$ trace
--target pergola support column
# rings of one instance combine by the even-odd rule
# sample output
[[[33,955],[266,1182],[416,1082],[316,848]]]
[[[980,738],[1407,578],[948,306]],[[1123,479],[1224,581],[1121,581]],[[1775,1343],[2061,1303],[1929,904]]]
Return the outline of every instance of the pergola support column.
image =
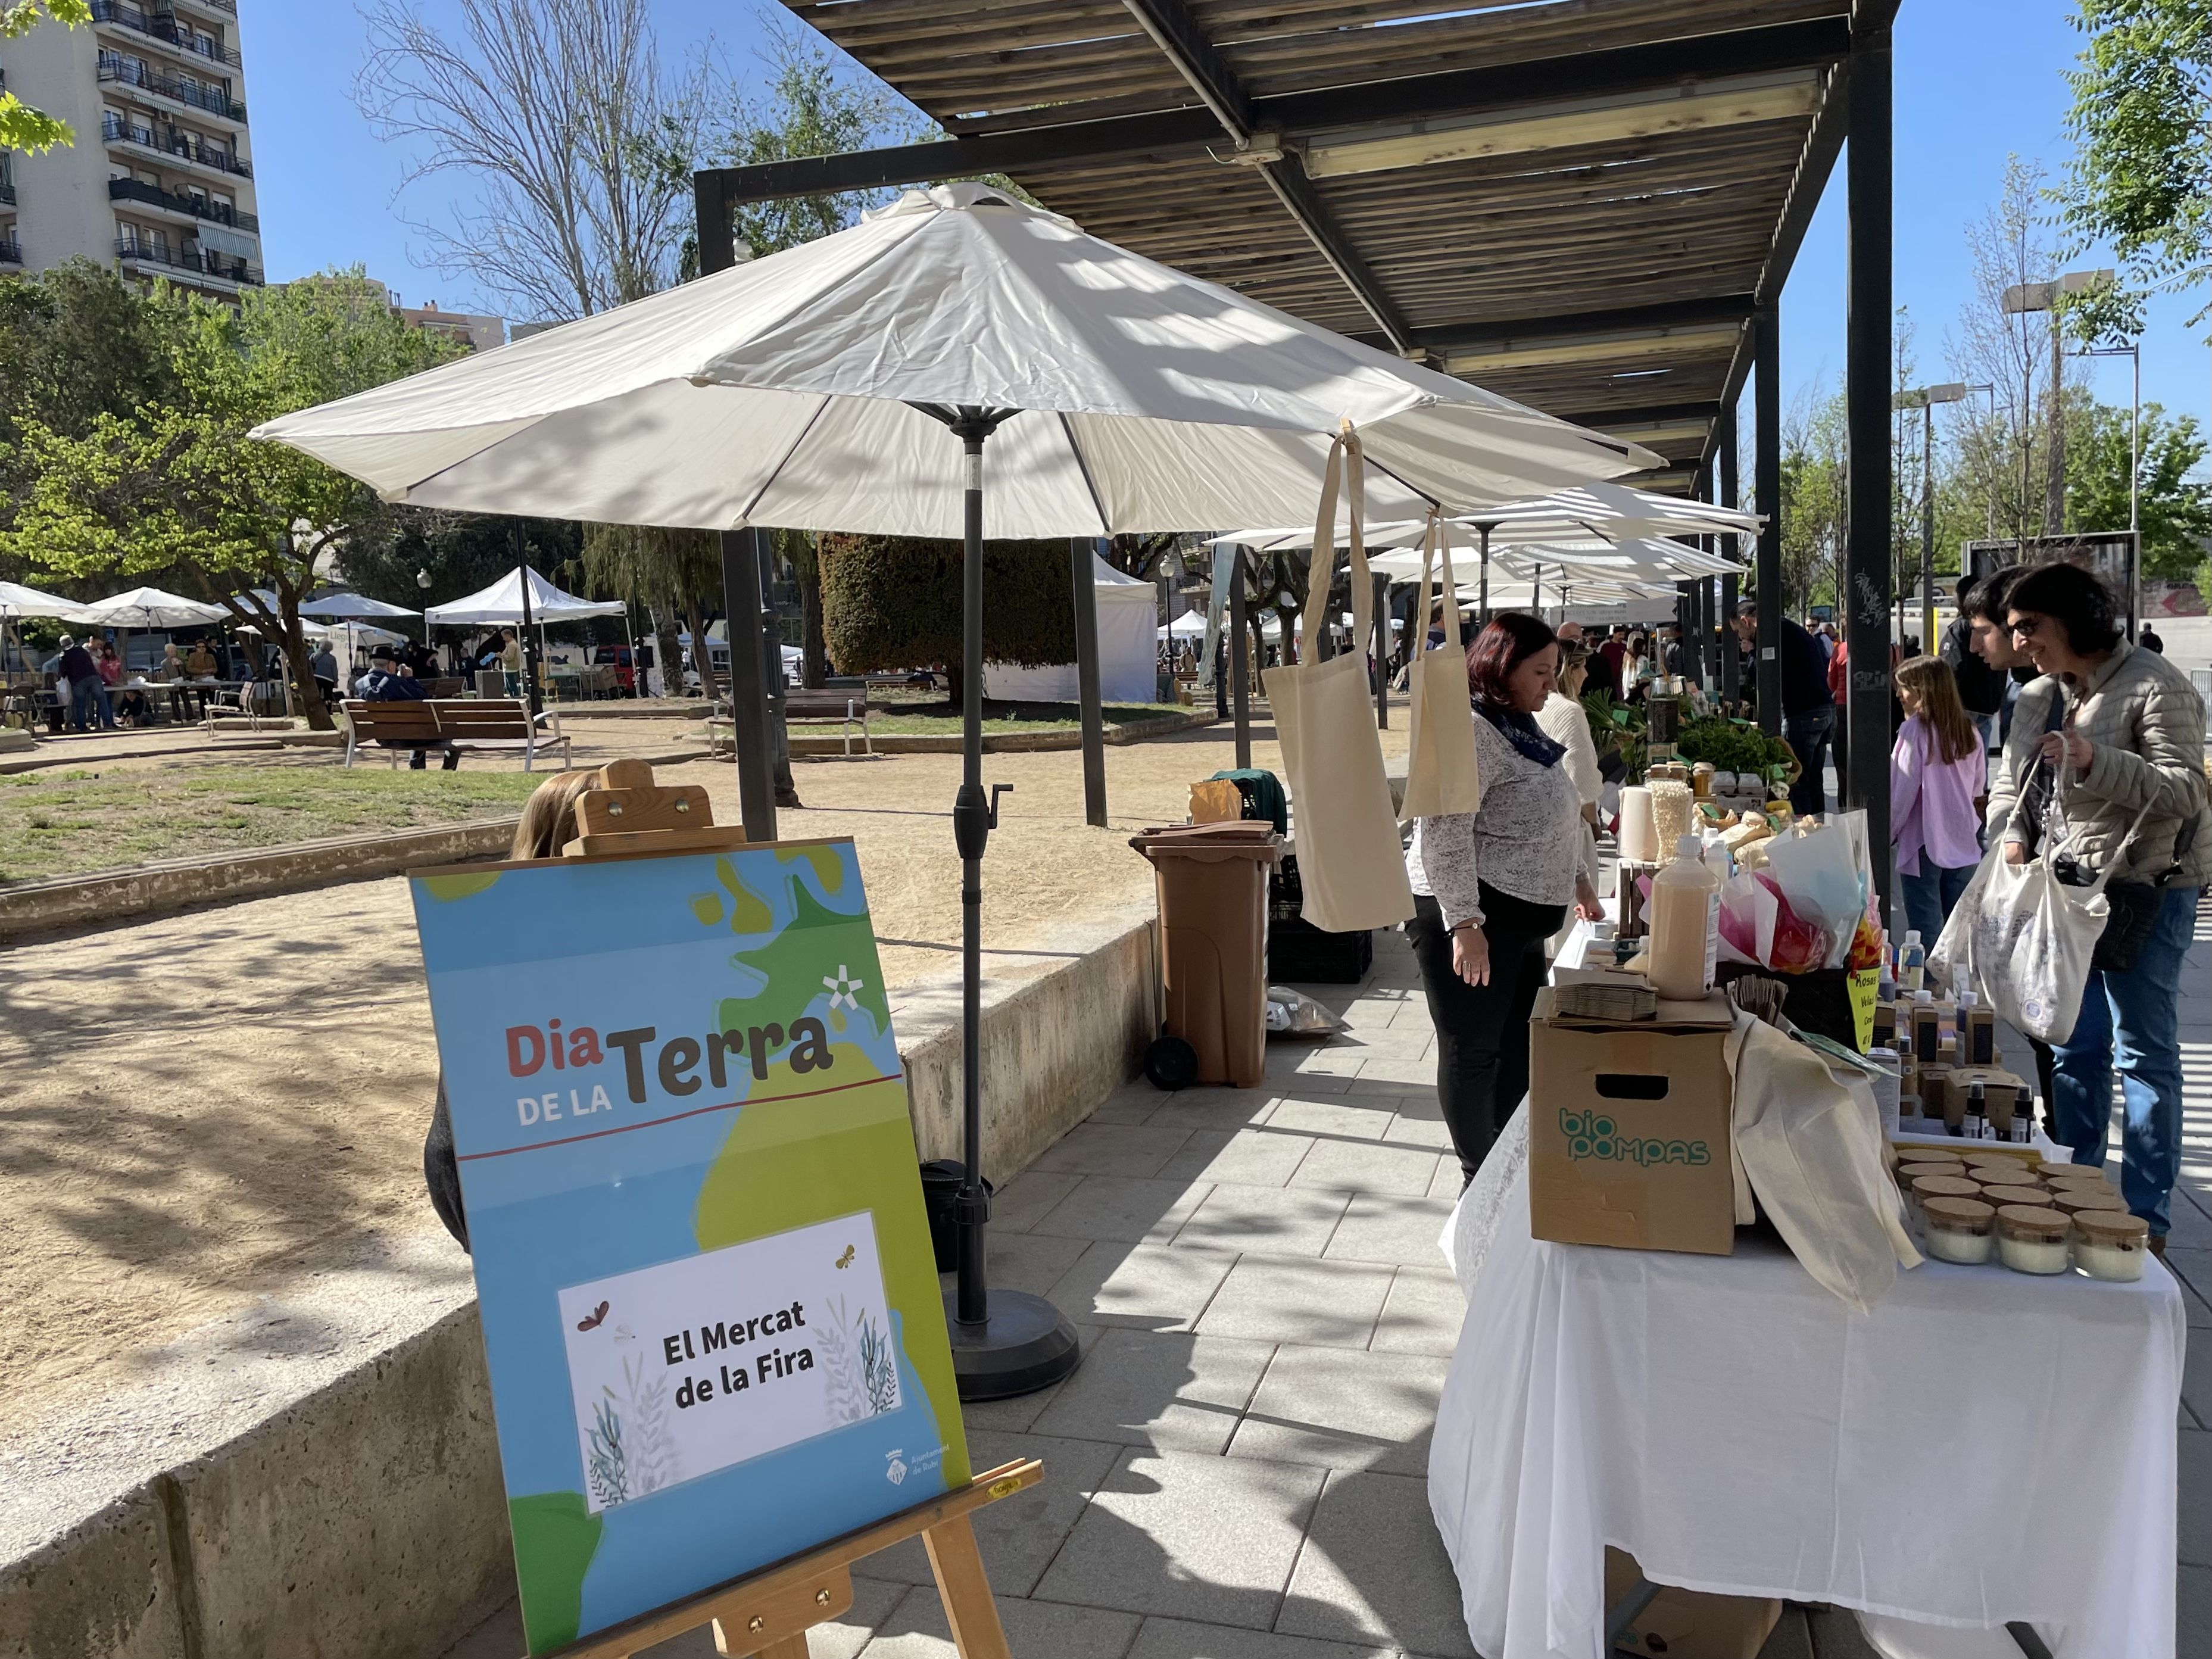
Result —
[[[1887,22],[1863,15],[1854,25],[1848,110],[1849,264],[1846,380],[1848,544],[1844,608],[1849,649],[1847,777],[1839,781],[1844,805],[1868,812],[1867,836],[1883,899],[1890,888],[1888,769],[1893,741],[1890,658],[1893,586],[1892,527],[1893,111],[1891,34]]]
[[[1720,684],[1723,697],[1733,702],[1741,696],[1740,653],[1734,630],[1738,599],[1738,579],[1731,574],[1720,577]],[[1733,406],[1724,410],[1716,427],[1719,504],[1732,508],[1739,505],[1736,417]]]
[[[1754,318],[1755,343],[1754,387],[1755,502],[1765,520],[1759,533],[1755,555],[1756,622],[1755,678],[1758,721],[1769,736],[1783,735],[1783,714],[1779,651],[1783,618],[1781,557],[1781,477],[1779,323],[1776,307],[1763,307]]]

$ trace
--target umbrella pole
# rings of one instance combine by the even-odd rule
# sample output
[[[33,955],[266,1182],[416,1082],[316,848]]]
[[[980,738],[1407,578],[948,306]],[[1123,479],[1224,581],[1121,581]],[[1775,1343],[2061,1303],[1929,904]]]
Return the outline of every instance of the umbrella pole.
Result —
[[[1239,769],[1251,769],[1251,750],[1248,622],[1245,588],[1245,549],[1240,544],[1235,550],[1229,608],[1231,647],[1229,654],[1235,734],[1235,763]]]
[[[1029,1293],[988,1290],[986,1273],[986,1229],[991,1202],[983,1182],[980,1042],[981,866],[990,831],[995,826],[997,788],[987,795],[981,780],[982,625],[982,456],[985,440],[1008,412],[963,408],[947,425],[963,443],[963,777],[953,812],[956,844],[962,860],[963,1180],[954,1205],[957,1241],[957,1286],[948,1297],[949,1325],[958,1391],[963,1401],[1010,1397],[1035,1392],[1072,1373],[1081,1354],[1073,1327],[1048,1300]]]
[[[1479,602],[1479,620],[1486,626],[1490,619],[1489,586],[1490,548],[1492,525],[1486,522],[1479,526],[1480,552],[1480,569]]]

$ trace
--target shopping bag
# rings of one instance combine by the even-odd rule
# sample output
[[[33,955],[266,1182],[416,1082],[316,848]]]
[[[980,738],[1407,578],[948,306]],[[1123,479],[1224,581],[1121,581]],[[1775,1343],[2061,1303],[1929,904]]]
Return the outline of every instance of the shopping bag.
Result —
[[[1268,669],[1262,677],[1277,726],[1291,804],[1294,840],[1304,893],[1303,920],[1325,931],[1350,932],[1395,925],[1411,917],[1414,908],[1370,694],[1364,650],[1371,624],[1372,588],[1363,543],[1362,454],[1358,437],[1347,422],[1331,444],[1326,466],[1299,643],[1299,661]],[[1348,508],[1354,647],[1334,658],[1317,659],[1333,572],[1336,503],[1340,476],[1345,479]]]
[[[2043,852],[2022,866],[2006,863],[2002,839],[1993,842],[1950,915],[1928,959],[1929,969],[1952,991],[1972,988],[2002,1019],[2028,1036],[2055,1046],[2070,1036],[2081,1004],[2097,945],[2106,926],[2110,906],[2104,890],[2119,856],[2087,887],[2069,887],[2058,880],[2049,861],[2064,845],[2064,836],[2045,835]],[[2124,848],[2144,821],[2148,803],[2118,846]]]
[[[1479,808],[1480,789],[1468,672],[1462,635],[1448,538],[1432,511],[1425,534],[1418,605],[1407,626],[1416,633],[1407,675],[1410,708],[1407,784],[1400,816],[1401,822],[1446,814],[1471,814]],[[1432,650],[1425,645],[1432,566],[1441,556],[1443,643]]]

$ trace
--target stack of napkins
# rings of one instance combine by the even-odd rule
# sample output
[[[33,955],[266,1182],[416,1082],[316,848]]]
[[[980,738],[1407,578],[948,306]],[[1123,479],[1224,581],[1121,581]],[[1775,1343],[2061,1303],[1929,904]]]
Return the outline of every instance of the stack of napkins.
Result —
[[[1626,1022],[1654,1018],[1657,998],[1647,978],[1639,974],[1616,969],[1589,967],[1581,969],[1562,968],[1554,971],[1553,1003],[1555,1013],[1571,1018]]]

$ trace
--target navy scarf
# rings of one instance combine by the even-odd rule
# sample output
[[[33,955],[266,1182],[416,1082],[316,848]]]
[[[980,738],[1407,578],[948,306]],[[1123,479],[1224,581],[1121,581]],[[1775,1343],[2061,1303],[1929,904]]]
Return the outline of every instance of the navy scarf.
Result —
[[[1543,768],[1556,766],[1565,752],[1565,746],[1543,734],[1530,714],[1479,700],[1474,707],[1522,757]]]

